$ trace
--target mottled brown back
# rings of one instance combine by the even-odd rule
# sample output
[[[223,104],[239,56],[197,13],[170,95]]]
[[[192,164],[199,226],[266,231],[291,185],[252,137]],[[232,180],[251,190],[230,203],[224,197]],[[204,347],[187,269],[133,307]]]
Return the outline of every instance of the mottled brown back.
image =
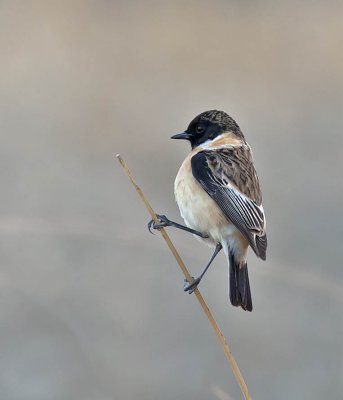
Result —
[[[258,205],[262,205],[262,195],[257,174],[253,162],[252,153],[250,147],[246,144],[241,144],[243,145],[228,147],[211,152],[207,152],[207,158],[209,166],[213,172],[214,175],[225,182],[231,181],[243,194],[254,201]]]

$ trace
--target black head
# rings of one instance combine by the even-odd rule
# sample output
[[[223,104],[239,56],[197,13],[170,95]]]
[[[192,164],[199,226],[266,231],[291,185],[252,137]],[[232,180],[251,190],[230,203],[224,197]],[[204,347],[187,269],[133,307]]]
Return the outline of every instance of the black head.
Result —
[[[190,141],[192,148],[196,147],[208,140],[212,140],[225,132],[231,132],[239,138],[244,139],[244,137],[238,125],[229,115],[222,111],[214,110],[210,110],[200,114],[191,121],[185,132],[172,136],[171,139],[185,139]]]

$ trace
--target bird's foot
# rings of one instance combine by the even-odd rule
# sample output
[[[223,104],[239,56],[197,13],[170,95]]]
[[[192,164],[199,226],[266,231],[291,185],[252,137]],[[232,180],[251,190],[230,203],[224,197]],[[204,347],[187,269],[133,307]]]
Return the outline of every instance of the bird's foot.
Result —
[[[154,233],[150,230],[153,229],[159,230],[162,228],[169,226],[171,221],[164,215],[160,215],[156,214],[157,218],[161,222],[157,223],[152,219],[147,224],[149,232],[153,234]]]
[[[197,286],[200,282],[201,281],[201,277],[196,278],[192,277],[192,281],[190,284],[185,278],[184,283],[184,291],[190,293],[188,294],[192,294],[197,287]]]

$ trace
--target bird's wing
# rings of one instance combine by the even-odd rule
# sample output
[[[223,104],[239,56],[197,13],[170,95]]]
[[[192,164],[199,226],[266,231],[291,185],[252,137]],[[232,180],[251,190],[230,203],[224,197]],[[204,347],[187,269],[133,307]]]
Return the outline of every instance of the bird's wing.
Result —
[[[266,258],[267,239],[265,227],[266,227],[264,211],[262,205],[262,196],[256,171],[254,167],[250,148],[246,143],[238,146],[231,146],[220,148],[204,150],[197,153],[191,158],[192,171],[193,175],[207,193],[217,204],[226,216],[239,230],[246,238],[256,254],[262,259]]]

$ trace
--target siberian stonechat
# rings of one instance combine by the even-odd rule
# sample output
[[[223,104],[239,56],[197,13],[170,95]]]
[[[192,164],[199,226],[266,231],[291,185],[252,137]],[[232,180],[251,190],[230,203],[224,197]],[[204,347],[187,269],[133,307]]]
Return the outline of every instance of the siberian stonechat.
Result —
[[[202,274],[191,283],[185,285],[185,291],[192,293],[200,281],[219,251],[223,249],[229,264],[229,295],[232,305],[239,306],[248,311],[252,311],[252,303],[247,264],[247,254],[249,245],[258,257],[265,260],[267,247],[266,226],[266,221],[262,204],[262,195],[257,174],[254,165],[251,149],[238,125],[229,115],[222,111],[212,110],[202,113],[192,120],[184,132],[174,135],[171,139],[184,139],[190,142],[192,150],[183,163],[176,177],[174,189],[176,201],[186,226],[171,221],[163,215],[159,215],[160,223],[149,222],[149,231],[151,227],[157,229],[167,226],[173,226],[191,232],[202,241],[216,249]]]

